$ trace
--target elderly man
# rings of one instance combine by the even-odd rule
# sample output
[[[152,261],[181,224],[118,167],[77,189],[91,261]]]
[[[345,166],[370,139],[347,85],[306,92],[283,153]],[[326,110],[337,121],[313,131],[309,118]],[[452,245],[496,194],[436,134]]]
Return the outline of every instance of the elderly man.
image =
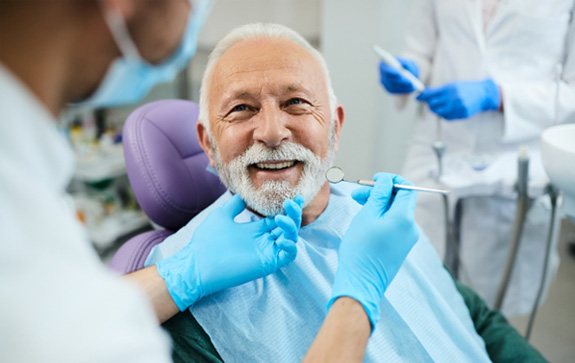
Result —
[[[336,103],[324,58],[298,34],[282,26],[269,24],[252,24],[234,30],[219,43],[211,55],[202,85],[198,129],[199,139],[212,164],[229,191],[177,233],[155,248],[148,259],[148,264],[157,263],[181,250],[210,211],[238,193],[249,207],[237,218],[247,221],[281,213],[284,199],[300,195],[304,196],[303,225],[299,233],[297,258],[293,263],[266,277],[208,296],[166,326],[174,333],[175,357],[183,360],[289,362],[302,360],[322,322],[330,295],[337,265],[339,244],[351,221],[361,207],[350,198],[352,184],[330,186],[323,176],[334,158],[344,120],[344,108]],[[489,361],[483,340],[478,334],[465,303],[426,237],[422,236],[410,253],[387,291],[381,307],[381,317],[371,336],[366,356],[368,361]]]

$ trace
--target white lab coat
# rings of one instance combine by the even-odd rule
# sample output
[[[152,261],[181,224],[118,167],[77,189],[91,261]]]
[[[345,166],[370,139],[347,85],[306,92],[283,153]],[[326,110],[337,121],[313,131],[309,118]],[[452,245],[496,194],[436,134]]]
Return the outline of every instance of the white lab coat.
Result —
[[[420,77],[427,85],[436,86],[459,80],[481,80],[491,76],[502,89],[505,113],[485,112],[464,122],[442,122],[442,139],[446,146],[444,161],[444,176],[439,183],[458,190],[460,196],[481,195],[490,197],[474,198],[465,203],[462,238],[463,280],[473,286],[489,302],[493,302],[507,254],[514,214],[513,184],[516,176],[516,156],[519,145],[527,145],[531,155],[531,184],[540,192],[546,180],[539,158],[539,135],[545,128],[560,122],[575,121],[575,23],[572,19],[575,0],[501,0],[493,17],[484,32],[482,18],[482,0],[418,0],[408,28],[404,56],[415,60],[421,71]],[[540,277],[549,213],[539,200],[531,211],[517,266],[503,310],[508,313],[526,313],[531,307]],[[403,173],[416,184],[433,185],[438,162],[430,146],[436,138],[436,116],[425,110],[415,129]],[[443,253],[444,234],[441,203],[438,197],[421,193],[418,200],[417,220]],[[557,268],[557,258],[555,254],[552,272]]]
[[[73,155],[62,134],[57,130],[55,121],[30,92],[0,64],[0,329],[0,362],[120,362],[169,362],[170,356],[166,335],[159,328],[149,304],[137,290],[110,273],[100,262],[88,242],[82,228],[76,220],[65,192],[73,170]]]

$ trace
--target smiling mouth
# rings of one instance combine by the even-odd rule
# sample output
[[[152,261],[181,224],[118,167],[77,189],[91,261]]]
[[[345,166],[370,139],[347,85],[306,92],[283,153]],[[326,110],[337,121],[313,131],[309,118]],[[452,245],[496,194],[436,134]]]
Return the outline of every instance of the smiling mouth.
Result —
[[[258,170],[267,171],[279,171],[288,169],[293,167],[297,164],[301,162],[296,160],[291,160],[289,161],[269,161],[261,162],[250,165],[252,167],[253,167]]]

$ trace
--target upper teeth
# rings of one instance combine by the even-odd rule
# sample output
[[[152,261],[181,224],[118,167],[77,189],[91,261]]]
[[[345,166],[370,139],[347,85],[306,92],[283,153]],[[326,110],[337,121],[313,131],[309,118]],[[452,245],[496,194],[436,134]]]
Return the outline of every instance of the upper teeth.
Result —
[[[273,162],[275,163],[267,162],[261,162],[256,164],[257,167],[263,169],[281,169],[290,167],[294,165],[296,161],[288,161],[284,162]]]

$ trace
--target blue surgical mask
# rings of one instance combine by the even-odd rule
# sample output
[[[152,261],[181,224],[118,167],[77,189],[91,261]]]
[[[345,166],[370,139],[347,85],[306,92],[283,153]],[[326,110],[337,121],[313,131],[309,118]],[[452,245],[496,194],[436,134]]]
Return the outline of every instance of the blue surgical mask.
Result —
[[[191,12],[179,47],[168,59],[157,65],[152,65],[141,57],[127,29],[126,23],[120,14],[114,11],[104,12],[104,17],[114,39],[122,54],[120,58],[113,61],[99,86],[91,96],[75,105],[86,107],[114,107],[138,102],[145,97],[152,87],[158,84],[171,81],[176,75],[189,61],[196,52],[198,33],[210,9],[211,0],[189,0],[191,5]]]

